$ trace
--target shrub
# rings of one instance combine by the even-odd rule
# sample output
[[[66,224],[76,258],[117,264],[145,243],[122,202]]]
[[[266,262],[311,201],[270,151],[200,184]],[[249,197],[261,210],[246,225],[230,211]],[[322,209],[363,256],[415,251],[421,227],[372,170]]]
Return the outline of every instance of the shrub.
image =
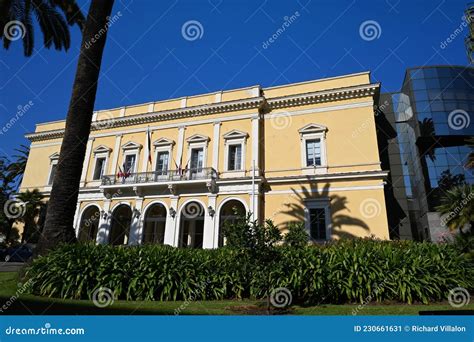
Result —
[[[254,258],[249,250],[226,247],[214,250],[181,249],[164,246],[150,245],[130,247],[116,247],[105,245],[64,245],[46,255],[34,260],[26,275],[32,282],[32,294],[62,298],[89,299],[100,286],[112,289],[118,299],[137,300],[179,300],[188,299],[205,300],[243,298],[265,298],[269,288],[286,287],[291,291],[294,301],[308,304],[331,303],[360,303],[370,298],[377,301],[392,300],[408,303],[445,300],[450,289],[460,286],[473,291],[474,275],[472,265],[456,248],[448,244],[415,243],[410,241],[386,242],[361,239],[333,242],[323,246],[310,246],[295,248],[287,246],[274,247],[272,263],[261,263]]]
[[[224,235],[227,240],[226,246],[231,248],[248,249],[256,252],[260,252],[264,253],[268,250],[276,246],[282,239],[280,231],[273,223],[271,220],[266,220],[263,225],[256,222],[258,221],[252,221],[250,214],[239,218],[232,224],[228,224],[224,225]]]
[[[288,226],[288,233],[284,236],[284,241],[286,245],[299,248],[306,246],[308,243],[308,239],[309,237],[304,225],[304,223],[298,222],[291,222]]]

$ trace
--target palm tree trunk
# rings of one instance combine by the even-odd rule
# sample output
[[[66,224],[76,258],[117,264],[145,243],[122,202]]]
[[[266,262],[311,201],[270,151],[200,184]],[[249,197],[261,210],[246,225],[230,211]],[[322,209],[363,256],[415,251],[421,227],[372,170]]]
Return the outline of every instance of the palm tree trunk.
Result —
[[[86,146],[90,132],[97,87],[103,52],[106,40],[107,23],[113,6],[113,0],[92,0],[83,32],[83,36],[73,89],[66,120],[66,127],[63,139],[57,168],[48,205],[44,229],[38,245],[37,254],[43,254],[53,247],[60,243],[71,243],[75,241],[75,234],[73,226],[73,220],[77,201],[82,168],[85,156]]]

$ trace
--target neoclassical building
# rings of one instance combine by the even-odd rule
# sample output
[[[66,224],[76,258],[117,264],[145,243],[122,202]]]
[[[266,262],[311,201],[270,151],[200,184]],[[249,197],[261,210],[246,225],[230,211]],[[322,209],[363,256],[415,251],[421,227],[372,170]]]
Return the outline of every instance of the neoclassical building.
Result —
[[[284,231],[290,221],[304,221],[311,240],[318,241],[348,237],[374,236],[383,239],[389,238],[384,195],[384,178],[388,175],[380,166],[373,106],[378,101],[379,84],[371,83],[369,72],[348,75],[266,88],[256,86],[105,110],[95,112],[81,177],[80,191],[74,223],[79,240],[118,245],[152,243],[195,248],[216,248],[224,243],[222,231],[223,224],[249,212],[255,220],[271,219]],[[35,132],[25,136],[31,141],[31,151],[20,191],[38,188],[48,197],[59,154],[65,121],[37,124]]]

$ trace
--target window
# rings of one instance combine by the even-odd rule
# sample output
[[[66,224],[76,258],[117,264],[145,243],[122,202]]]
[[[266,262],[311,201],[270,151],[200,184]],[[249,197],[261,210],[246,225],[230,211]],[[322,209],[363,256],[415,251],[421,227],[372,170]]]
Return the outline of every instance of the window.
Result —
[[[159,153],[158,151],[157,158],[156,171],[158,174],[159,175],[166,175],[168,170],[169,156],[169,152],[167,151],[160,151]]]
[[[241,143],[236,145],[229,145],[228,168],[228,170],[234,171],[235,170],[241,170],[242,168],[242,147]]]
[[[313,139],[309,140],[306,140],[306,166],[321,166],[321,146],[320,139]]]
[[[327,240],[326,231],[326,214],[324,208],[309,208],[310,231],[310,237],[314,240]]]
[[[93,177],[93,180],[100,180],[104,174],[106,163],[106,157],[98,157],[96,160]]]
[[[123,172],[128,173],[136,173],[138,168],[137,162],[138,164],[139,154],[143,145],[130,141],[123,145],[122,144],[123,156],[123,162],[122,166]]]
[[[48,185],[52,185],[54,180],[55,175],[57,167],[57,162],[53,162],[51,165],[50,173],[48,181]]]
[[[192,171],[196,171],[198,172],[202,171],[204,158],[204,152],[203,148],[196,148],[191,150],[191,163],[190,167]]]
[[[331,231],[330,198],[319,198],[317,199],[311,199],[305,201],[305,226],[306,230],[312,241],[322,241],[331,239]]]
[[[135,154],[129,154],[125,156],[125,160],[123,165],[124,167],[124,172],[128,172],[132,173],[135,172],[136,156]]]
[[[249,134],[245,132],[233,129],[225,134],[223,136],[225,144],[224,171],[232,171],[229,173],[224,172],[220,175],[224,178],[227,177],[244,177],[246,172],[245,168],[246,152],[246,145]]]
[[[172,158],[172,149],[174,144],[173,140],[163,137],[162,137],[154,141],[153,145],[155,149],[155,153],[154,164],[155,175],[159,179],[166,180],[169,173],[170,165]]]
[[[299,130],[301,142],[301,161],[302,171],[304,175],[317,174],[323,174],[327,172],[326,144],[325,146],[327,128],[323,126],[315,124],[308,124]]]

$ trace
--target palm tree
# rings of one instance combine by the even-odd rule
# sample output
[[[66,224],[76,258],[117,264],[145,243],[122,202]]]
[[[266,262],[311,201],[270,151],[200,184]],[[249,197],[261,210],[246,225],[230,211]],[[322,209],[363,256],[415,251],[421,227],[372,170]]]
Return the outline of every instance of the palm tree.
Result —
[[[470,234],[474,234],[474,186],[466,184],[466,185],[454,187],[446,191],[445,195],[441,200],[441,205],[436,208],[441,214],[446,215],[446,223],[450,230],[459,230],[461,235],[466,234],[462,231],[465,226],[471,224]]]
[[[15,180],[18,186],[20,185],[23,178],[23,176],[26,166],[30,150],[29,146],[21,145],[21,149],[15,149],[19,154],[13,156],[15,159],[15,161],[8,165],[7,170],[11,178]]]
[[[86,150],[86,146],[90,132],[93,112],[102,58],[110,16],[114,1],[92,0],[84,27],[81,48],[70,102],[66,121],[65,130],[48,206],[43,233],[38,244],[37,253],[42,255],[59,243],[70,243],[76,241],[73,221],[78,197],[80,180]]]
[[[32,13],[36,16],[39,25],[43,35],[45,48],[50,48],[53,44],[56,50],[68,50],[70,43],[70,36],[67,24],[72,25],[77,24],[82,31],[85,19],[78,6],[75,0],[0,0],[0,36],[3,40],[3,45],[5,49],[9,48],[11,42],[21,38],[23,42],[24,56],[31,56],[34,45],[34,41]]]
[[[24,213],[18,220],[24,223],[24,228],[21,241],[22,243],[27,242],[36,242],[38,238],[41,231],[41,227],[39,223],[39,218],[42,211],[45,206],[44,197],[38,189],[33,189],[32,191],[28,190],[26,192],[20,193],[15,197],[24,203],[21,204],[24,205]]]

